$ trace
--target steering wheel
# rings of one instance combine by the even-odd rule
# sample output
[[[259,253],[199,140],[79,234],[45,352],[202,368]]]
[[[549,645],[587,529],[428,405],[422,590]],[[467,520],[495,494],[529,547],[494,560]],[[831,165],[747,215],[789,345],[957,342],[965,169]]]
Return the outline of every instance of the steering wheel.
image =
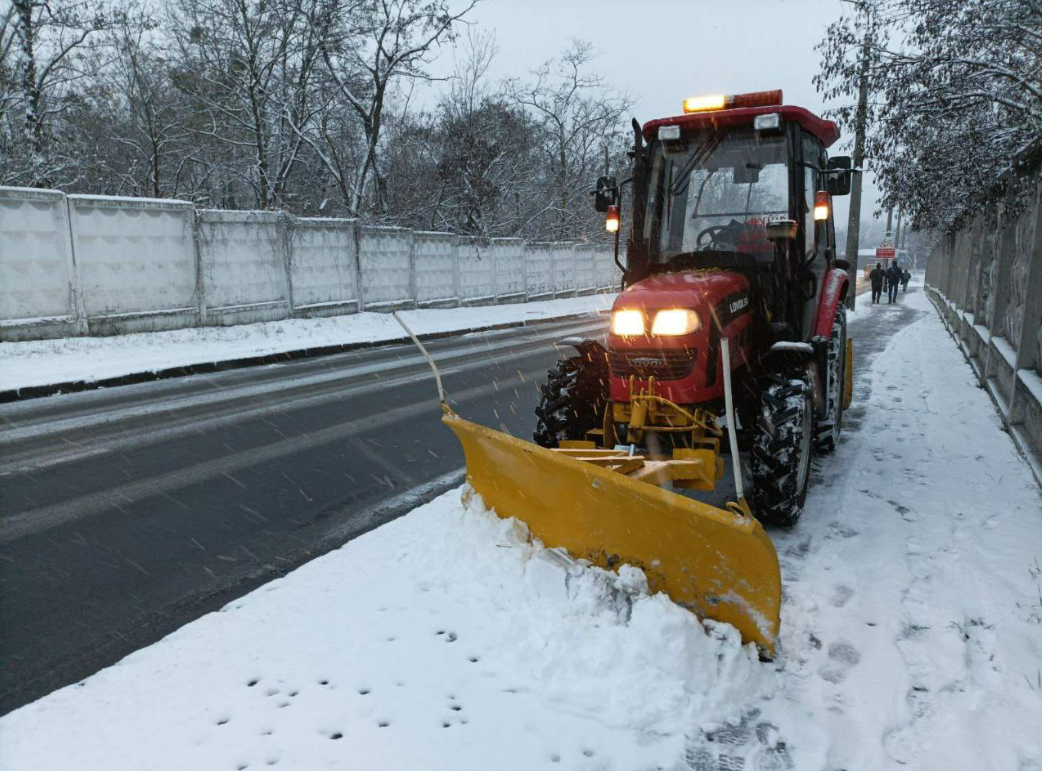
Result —
[[[732,248],[737,242],[737,236],[736,229],[732,223],[725,225],[713,225],[706,228],[700,232],[696,238],[696,248],[700,250],[706,250],[712,248],[717,241],[719,236],[726,232],[731,233],[731,237],[727,243]]]

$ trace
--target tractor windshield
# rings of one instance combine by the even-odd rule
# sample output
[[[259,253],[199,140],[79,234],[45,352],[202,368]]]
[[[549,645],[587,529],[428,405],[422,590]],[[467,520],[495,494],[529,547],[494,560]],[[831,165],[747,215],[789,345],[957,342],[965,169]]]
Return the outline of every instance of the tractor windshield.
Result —
[[[762,260],[771,260],[774,248],[766,238],[764,225],[769,219],[789,217],[789,179],[787,163],[787,142],[784,136],[762,136],[750,129],[725,130],[707,130],[686,133],[682,145],[657,143],[653,153],[645,234],[654,262],[661,265],[683,256],[699,257],[698,252],[746,253]]]

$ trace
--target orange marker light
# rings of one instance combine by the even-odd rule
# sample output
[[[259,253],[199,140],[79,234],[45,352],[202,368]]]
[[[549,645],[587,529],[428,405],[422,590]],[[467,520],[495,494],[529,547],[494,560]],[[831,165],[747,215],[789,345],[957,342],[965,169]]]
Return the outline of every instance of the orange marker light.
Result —
[[[815,195],[814,218],[817,221],[824,221],[828,219],[829,215],[830,203],[829,194],[825,191],[817,191]]]
[[[610,205],[607,210],[605,225],[607,232],[614,233],[618,231],[620,226],[620,216],[619,207],[616,205]]]

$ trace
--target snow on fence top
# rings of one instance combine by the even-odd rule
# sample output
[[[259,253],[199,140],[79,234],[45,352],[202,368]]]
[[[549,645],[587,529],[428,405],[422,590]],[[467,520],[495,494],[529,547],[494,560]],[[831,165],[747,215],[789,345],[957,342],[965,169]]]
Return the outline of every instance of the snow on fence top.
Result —
[[[64,194],[60,191],[0,187],[0,341],[164,330],[403,308],[489,304],[570,296],[611,289],[619,283],[609,247],[563,243],[527,244],[519,239],[480,240],[447,234],[363,225],[352,219],[300,218],[277,212],[197,209],[186,201]]]

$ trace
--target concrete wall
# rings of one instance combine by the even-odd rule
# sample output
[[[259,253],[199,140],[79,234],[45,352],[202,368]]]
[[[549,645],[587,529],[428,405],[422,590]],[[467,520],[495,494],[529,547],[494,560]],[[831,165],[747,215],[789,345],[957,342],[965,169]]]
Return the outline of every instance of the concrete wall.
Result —
[[[991,396],[1010,434],[1029,460],[1036,475],[1042,483],[1042,173],[1036,184],[1023,194],[999,205],[997,213],[983,213],[957,230],[944,235],[929,258],[926,271],[926,289],[948,329],[963,350],[983,386]]]
[[[72,249],[68,201],[59,191],[0,187],[0,325],[0,336],[9,340],[57,337],[87,333],[87,323],[81,299],[77,292],[76,267]]]
[[[190,204],[178,201],[140,199],[131,201],[103,196],[70,195],[67,199],[78,278],[90,334],[106,334],[129,322],[142,331],[180,328],[194,323],[197,314],[196,291],[196,264],[193,237],[193,210]]]
[[[360,309],[358,246],[355,221],[346,219],[304,218],[288,218],[290,270],[294,316],[326,316],[354,312]]]
[[[71,195],[59,191],[0,187],[0,341],[111,334],[374,311],[542,300],[617,289],[621,279],[608,246],[564,243],[526,243],[519,239],[479,240],[446,234],[362,225],[350,219],[298,218],[279,212],[206,210],[183,201]]]

